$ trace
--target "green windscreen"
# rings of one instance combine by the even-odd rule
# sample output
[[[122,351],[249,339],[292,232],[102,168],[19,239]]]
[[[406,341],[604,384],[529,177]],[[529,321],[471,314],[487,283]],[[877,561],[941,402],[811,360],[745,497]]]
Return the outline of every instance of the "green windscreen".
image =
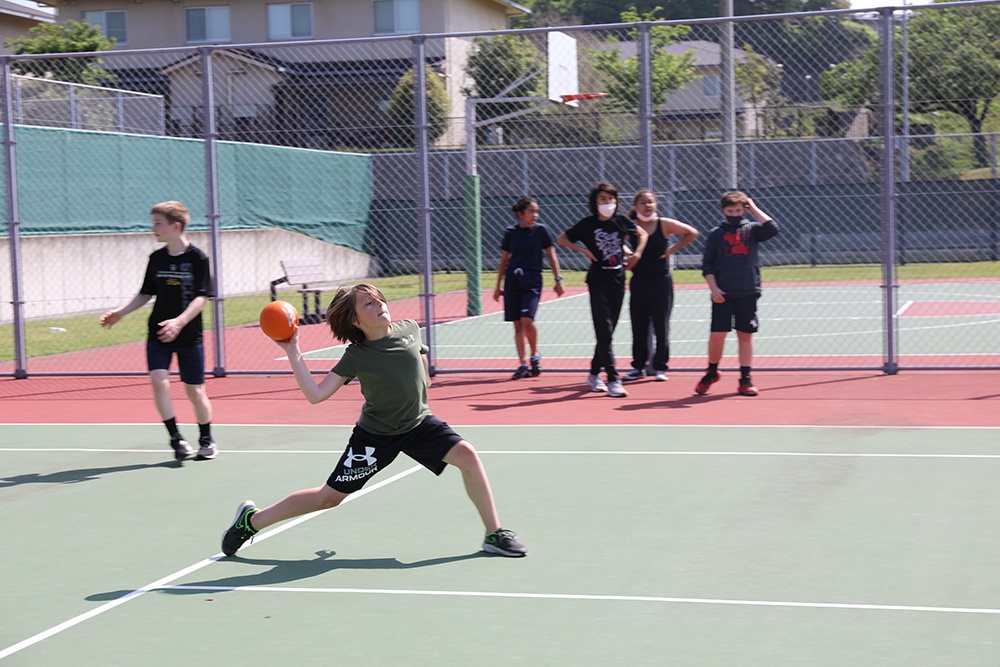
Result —
[[[191,229],[207,228],[205,145],[203,140],[145,136],[19,126],[15,130],[20,227],[21,234],[137,232],[149,230],[149,210],[157,201],[181,200],[191,210]],[[299,232],[330,243],[362,250],[371,199],[370,156],[243,143],[217,142],[218,181],[220,222],[222,229],[237,229],[278,227]]]

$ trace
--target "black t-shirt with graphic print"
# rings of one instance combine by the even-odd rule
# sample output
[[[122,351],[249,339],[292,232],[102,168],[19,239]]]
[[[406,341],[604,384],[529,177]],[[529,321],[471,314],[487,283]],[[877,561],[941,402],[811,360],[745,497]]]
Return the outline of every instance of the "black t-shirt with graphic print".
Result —
[[[197,296],[213,297],[209,260],[205,252],[190,244],[183,254],[171,256],[165,246],[150,254],[149,259],[140,293],[155,296],[155,301],[148,322],[148,340],[156,341],[160,322],[179,316]],[[201,343],[203,330],[202,317],[200,312],[181,331],[171,345],[182,347]]]
[[[591,215],[581,220],[566,231],[567,239],[575,243],[582,243],[598,260],[590,265],[587,276],[587,284],[605,287],[625,286],[623,244],[627,236],[637,236],[636,224],[633,220],[623,215],[617,214],[602,222],[597,215]]]

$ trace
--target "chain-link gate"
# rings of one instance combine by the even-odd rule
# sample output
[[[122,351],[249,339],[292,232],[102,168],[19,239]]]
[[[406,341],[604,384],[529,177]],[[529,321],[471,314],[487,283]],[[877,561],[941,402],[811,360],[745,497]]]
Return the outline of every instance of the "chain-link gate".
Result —
[[[587,215],[586,194],[594,183],[607,180],[619,188],[623,213],[642,187],[657,193],[660,214],[692,225],[704,235],[722,220],[718,199],[725,189],[743,189],[780,224],[781,235],[762,246],[764,286],[755,354],[759,368],[1000,368],[1000,281],[997,159],[1000,3],[988,3],[756,17],[322,41],[2,58],[5,234],[0,239],[0,375],[141,373],[146,324],[142,311],[103,331],[97,315],[128,300],[139,289],[147,255],[155,249],[147,213],[154,203],[176,198],[192,209],[191,241],[211,255],[218,295],[207,312],[206,363],[216,374],[288,371],[254,324],[272,292],[299,305],[303,286],[287,282],[282,262],[316,259],[326,270],[323,287],[366,280],[379,286],[392,303],[393,315],[422,322],[436,371],[514,370],[513,330],[494,297],[502,234],[514,221],[511,204],[522,195],[534,196],[553,237]],[[549,272],[537,321],[546,370],[585,370],[594,347],[581,254],[558,249],[568,294],[554,299]],[[671,369],[703,368],[710,305],[700,272],[700,241],[673,256],[676,302],[671,323]],[[328,368],[338,352],[323,325],[306,325],[302,337],[318,370]],[[632,358],[627,305],[614,338],[620,367]]]

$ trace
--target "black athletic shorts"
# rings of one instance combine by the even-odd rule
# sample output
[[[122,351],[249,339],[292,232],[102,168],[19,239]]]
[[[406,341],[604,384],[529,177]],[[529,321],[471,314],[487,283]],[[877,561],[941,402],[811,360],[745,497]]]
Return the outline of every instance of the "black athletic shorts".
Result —
[[[732,297],[727,296],[722,304],[712,301],[711,332],[728,332],[734,328],[739,332],[756,333],[758,329],[757,304],[758,296]]]
[[[371,433],[358,426],[354,427],[347,448],[327,481],[327,485],[337,491],[348,494],[359,490],[378,472],[388,467],[401,452],[418,462],[436,475],[440,475],[448,465],[442,461],[452,447],[463,439],[450,426],[433,415],[429,415],[416,427],[410,431],[399,435],[380,435]]]
[[[507,270],[504,286],[504,303],[505,321],[510,322],[526,318],[535,319],[541,296],[542,284],[541,272],[525,269],[518,269]]]
[[[183,383],[191,385],[204,385],[204,349],[201,343],[189,346],[180,346],[147,339],[146,350],[148,370],[169,370],[170,363],[173,355],[177,356],[180,377]]]

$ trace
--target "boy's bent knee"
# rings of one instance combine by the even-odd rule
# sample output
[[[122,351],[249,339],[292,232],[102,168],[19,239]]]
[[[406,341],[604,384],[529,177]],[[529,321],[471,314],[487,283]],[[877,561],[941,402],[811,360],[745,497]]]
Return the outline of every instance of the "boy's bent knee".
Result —
[[[477,452],[473,446],[468,442],[463,440],[454,445],[448,452],[444,458],[444,462],[462,469],[468,469],[482,466]]]

